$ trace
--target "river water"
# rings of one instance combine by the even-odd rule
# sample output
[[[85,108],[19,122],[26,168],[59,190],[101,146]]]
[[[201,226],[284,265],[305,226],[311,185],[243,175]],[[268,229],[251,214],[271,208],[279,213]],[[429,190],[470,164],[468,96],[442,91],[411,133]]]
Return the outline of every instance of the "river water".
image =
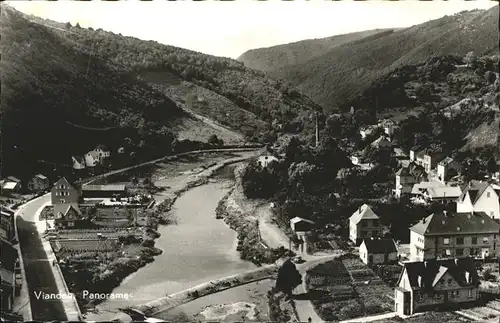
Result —
[[[194,286],[210,280],[220,278],[251,269],[256,267],[252,263],[241,260],[236,250],[237,242],[236,232],[232,230],[222,221],[215,218],[215,210],[220,200],[230,189],[232,182],[225,180],[193,188],[179,197],[174,204],[171,212],[176,216],[177,224],[159,227],[160,236],[156,241],[156,247],[162,249],[163,253],[155,258],[154,262],[147,265],[125,279],[120,286],[114,289],[112,293],[129,293],[132,298],[127,300],[123,299],[108,299],[97,307],[101,310],[110,310],[126,306],[139,305]]]

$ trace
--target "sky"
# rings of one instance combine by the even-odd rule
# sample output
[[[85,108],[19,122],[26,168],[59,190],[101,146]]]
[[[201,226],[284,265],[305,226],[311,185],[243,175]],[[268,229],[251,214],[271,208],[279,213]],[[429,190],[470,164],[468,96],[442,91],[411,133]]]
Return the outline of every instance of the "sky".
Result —
[[[326,37],[353,32],[380,28],[407,27],[465,10],[488,9],[499,3],[489,0],[479,0],[473,1],[455,0],[443,1],[437,0],[424,2],[415,0],[391,1],[372,0],[368,1],[339,1],[311,0],[281,1],[277,0],[261,1],[250,0],[224,1],[206,1],[200,2],[159,0],[148,2],[133,0],[111,2],[103,1],[7,1],[9,5],[23,12],[61,22],[79,23],[83,27],[99,28],[146,40],[155,40],[161,43],[189,49],[213,55],[236,58],[249,49],[273,46],[306,39]]]

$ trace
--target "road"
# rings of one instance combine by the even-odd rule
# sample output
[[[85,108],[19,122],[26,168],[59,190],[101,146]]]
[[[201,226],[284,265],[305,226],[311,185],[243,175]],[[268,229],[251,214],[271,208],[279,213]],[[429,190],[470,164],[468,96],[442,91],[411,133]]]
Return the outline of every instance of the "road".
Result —
[[[33,320],[40,321],[48,321],[57,320],[66,321],[67,319],[62,301],[57,299],[45,300],[47,299],[37,298],[35,292],[39,295],[40,291],[46,294],[58,294],[59,290],[52,269],[52,265],[48,258],[40,235],[39,230],[43,229],[39,223],[37,228],[36,217],[40,209],[50,202],[50,194],[44,195],[23,205],[16,218],[21,255],[23,258],[26,277]]]

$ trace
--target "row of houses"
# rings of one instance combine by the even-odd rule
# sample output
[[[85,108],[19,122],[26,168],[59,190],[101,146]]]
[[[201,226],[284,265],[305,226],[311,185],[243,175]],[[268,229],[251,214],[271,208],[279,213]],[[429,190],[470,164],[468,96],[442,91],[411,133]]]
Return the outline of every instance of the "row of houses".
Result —
[[[83,157],[79,156],[72,156],[71,158],[73,169],[78,170],[84,169],[87,167],[95,167],[101,164],[105,159],[110,157],[111,154],[109,149],[102,145],[98,145],[96,148],[86,153]],[[124,151],[118,150],[118,153],[123,153]]]
[[[53,186],[51,190],[51,203],[53,206],[54,221],[57,228],[82,228],[90,225],[88,216],[81,211],[79,205],[87,199],[93,199],[98,198],[103,199],[119,197],[118,198],[124,197],[128,194],[125,185],[86,185],[82,187],[72,184],[64,177],[58,180]],[[120,215],[118,220],[127,221],[127,215]],[[111,222],[116,222],[118,219],[113,218]]]
[[[9,194],[21,192],[23,188],[22,181],[14,176],[8,176],[0,181],[0,185],[3,194],[9,195]],[[49,179],[45,176],[41,174],[37,174],[31,178],[27,184],[27,189],[32,192],[40,192],[46,190],[50,187],[50,183]]]
[[[2,207],[0,210],[0,226],[1,264],[0,268],[1,284],[0,290],[1,296],[1,315],[2,321],[22,321],[22,316],[14,312],[14,308],[13,307],[15,298],[19,296],[22,285],[21,274],[19,262],[19,256],[17,250],[14,246],[15,242],[14,212],[9,209]]]

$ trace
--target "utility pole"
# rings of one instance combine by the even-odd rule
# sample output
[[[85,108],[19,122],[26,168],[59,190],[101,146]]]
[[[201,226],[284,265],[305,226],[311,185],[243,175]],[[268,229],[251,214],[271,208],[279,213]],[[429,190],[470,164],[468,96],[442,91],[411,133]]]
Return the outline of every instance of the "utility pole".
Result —
[[[317,147],[319,143],[319,132],[318,117],[318,113],[316,110],[315,115],[315,131],[316,147]]]

